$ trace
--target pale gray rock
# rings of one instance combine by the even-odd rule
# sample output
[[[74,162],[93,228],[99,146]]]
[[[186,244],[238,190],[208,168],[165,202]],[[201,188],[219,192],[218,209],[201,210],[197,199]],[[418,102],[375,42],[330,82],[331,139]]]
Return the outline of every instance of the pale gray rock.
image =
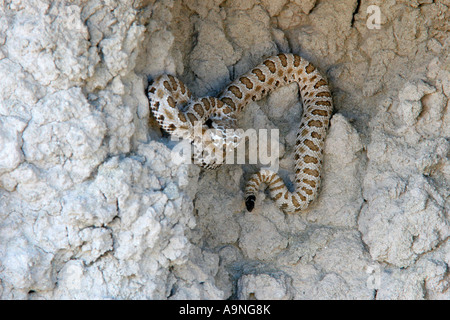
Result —
[[[0,299],[440,299],[449,300],[449,245],[450,133],[450,85],[448,21],[448,5],[444,1],[414,0],[377,1],[381,13],[379,29],[369,28],[369,3],[352,0],[254,0],[248,1],[226,0],[75,1],[25,0],[0,3]],[[284,51],[293,52],[310,60],[330,81],[335,107],[324,152],[324,165],[320,195],[310,208],[297,215],[284,215],[261,189],[253,213],[246,212],[242,194],[247,178],[265,163],[230,164],[212,172],[178,161],[176,153],[181,143],[162,136],[151,117],[145,92],[148,82],[164,72],[178,76],[198,96],[217,94],[230,82],[262,61],[265,57]],[[302,111],[296,84],[272,92],[268,97],[248,105],[237,121],[242,129],[278,129],[278,154],[271,158],[279,168],[280,176],[289,183],[293,177],[295,138]]]

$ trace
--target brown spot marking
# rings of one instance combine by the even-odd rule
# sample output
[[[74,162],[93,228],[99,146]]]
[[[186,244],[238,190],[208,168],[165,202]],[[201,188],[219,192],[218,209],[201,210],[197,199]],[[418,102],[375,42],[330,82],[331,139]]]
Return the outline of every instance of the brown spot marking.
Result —
[[[304,143],[307,147],[313,151],[317,152],[318,150],[319,152],[319,147],[314,144],[314,142],[308,139],[305,139]]]
[[[176,79],[171,75],[168,75],[170,81],[172,85],[172,87],[174,91],[177,90],[178,87]]]
[[[309,185],[313,188],[317,187],[316,186],[316,185],[315,181],[306,179],[303,179],[302,182]]]
[[[222,100],[217,100],[217,108],[222,108],[224,106],[224,102],[220,101]],[[215,97],[214,99],[213,97],[214,101],[216,101]]]
[[[170,96],[167,98],[167,101],[170,106],[170,107],[175,108],[176,106],[175,100]]]
[[[162,89],[158,89],[157,92],[157,97],[161,99],[164,97],[164,93]]]
[[[188,118],[189,118],[190,123],[193,125],[194,125],[195,121],[199,121],[198,120],[195,116],[194,114],[190,113],[186,113]]]
[[[170,85],[168,81],[164,81],[163,84],[166,89],[170,91],[172,91]]]
[[[297,160],[295,161],[299,160],[300,157],[299,154],[296,153],[294,156],[294,160]]]
[[[257,86],[256,86],[255,90],[258,91],[260,91],[262,88],[263,87],[259,85]]]
[[[153,94],[154,92],[155,94],[156,88],[154,87],[150,87],[152,88],[149,88],[148,92]]]
[[[302,93],[307,87],[307,84],[305,84],[301,89]]]
[[[287,58],[285,54],[281,53],[279,54],[278,55],[278,56],[280,60],[283,67],[286,67],[287,65]]]
[[[331,94],[329,92],[323,91],[325,92],[320,92],[316,94],[316,97],[331,97]]]
[[[324,110],[316,109],[312,111],[312,113],[313,115],[328,116],[328,111]]]
[[[229,87],[228,90],[230,90],[237,98],[241,99],[243,95],[242,94],[242,93],[239,88],[233,85]]]
[[[298,153],[303,154],[305,151],[306,150],[302,147],[301,146],[298,150]]]
[[[303,129],[301,133],[301,136],[306,136],[309,132],[309,130],[307,129]]]
[[[313,191],[305,187],[302,187],[302,189],[306,194],[311,195],[313,194]]]
[[[270,72],[273,73],[275,73],[276,69],[275,63],[274,62],[270,60],[267,60],[262,63],[268,67]]]
[[[206,98],[202,98],[201,100],[204,105],[206,110],[208,111],[210,108],[210,103],[208,99]]]
[[[303,69],[298,69],[297,71],[297,75],[299,75],[299,76],[303,73]]]
[[[287,70],[288,75],[289,74],[293,71],[292,67],[289,67]],[[293,76],[293,75],[292,74],[292,76]]]
[[[286,210],[288,208],[288,204],[284,203],[279,207],[283,210]],[[285,198],[287,199],[286,196]]]
[[[174,131],[176,128],[177,127],[173,124],[170,124],[168,127],[169,131]]]
[[[232,110],[229,106],[226,106],[223,111],[226,115],[227,114],[233,111]]]
[[[216,104],[216,99],[212,97],[210,97],[209,100],[210,100],[211,108],[214,108]]]
[[[319,127],[319,128],[323,126],[323,123],[321,121],[317,120],[310,120],[308,123],[309,126],[318,127]]]
[[[299,207],[300,205],[300,204],[297,200],[295,196],[293,196],[292,199],[293,204],[295,207]]]
[[[271,186],[273,184],[281,183],[284,181],[279,177],[274,181],[270,182]]]
[[[323,79],[319,80],[314,86],[315,90],[316,89],[322,86],[327,85],[327,82]]]
[[[194,109],[200,117],[203,117],[204,113],[204,111],[201,105],[202,104],[196,103],[198,104],[195,104],[193,108],[194,108]]]
[[[281,198],[281,196],[284,194],[281,192],[279,193],[273,197],[273,200],[276,201]]]
[[[281,185],[276,187],[272,187],[271,186],[270,191],[280,190],[278,189],[283,189],[284,187],[284,185]]]
[[[313,169],[306,168],[302,171],[307,174],[315,177],[319,177],[319,173],[318,171]]]
[[[315,68],[312,64],[308,64],[308,65],[305,70],[307,71],[305,72],[309,74],[312,73],[315,69]]]
[[[284,195],[284,198],[287,200],[289,196],[289,192],[287,190]]]
[[[245,77],[242,77],[238,80],[240,80],[240,82],[244,84],[247,88],[247,89],[251,89],[253,88],[253,84],[249,78]]]
[[[273,181],[277,181],[279,179],[282,181],[280,177],[274,174],[272,174],[268,177],[271,179],[267,179],[266,182],[266,183],[271,184],[275,182]]]
[[[186,122],[187,120],[184,114],[180,112],[178,114],[179,119],[183,122]]]
[[[310,78],[310,82],[314,81],[317,77],[317,75],[315,75]]]
[[[318,162],[317,158],[306,155],[305,155],[303,159],[305,163],[312,163],[317,164]]]
[[[327,101],[319,101],[315,103],[317,104],[315,105],[318,105],[331,106],[331,102]]]
[[[298,67],[299,66],[301,61],[301,57],[297,55],[294,55],[294,67]]]
[[[299,192],[297,192],[298,196],[300,197],[301,201],[306,201],[306,197]]]
[[[312,132],[311,135],[313,138],[317,139],[321,139],[321,135],[320,134],[316,132]]]
[[[186,88],[184,84],[182,83],[184,82],[180,82],[180,86],[181,92],[183,95],[186,93]]]
[[[264,82],[265,80],[265,76],[261,70],[256,68],[252,70],[252,73],[256,75],[257,76],[259,81]]]
[[[237,107],[235,105],[235,104],[231,98],[227,97],[221,99],[223,103],[224,102],[227,105],[231,106],[233,108]]]
[[[270,85],[276,80],[274,78],[270,78],[268,81],[268,84]]]

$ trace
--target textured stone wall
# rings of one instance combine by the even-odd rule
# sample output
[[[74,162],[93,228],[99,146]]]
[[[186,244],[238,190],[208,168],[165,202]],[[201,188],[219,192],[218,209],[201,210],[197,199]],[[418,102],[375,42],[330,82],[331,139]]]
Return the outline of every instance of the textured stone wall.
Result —
[[[450,216],[450,110],[449,5],[447,0],[334,1],[330,0],[178,0],[80,1],[19,0],[0,2],[0,299],[253,299],[450,299]],[[261,190],[253,213],[246,212],[242,194],[246,180],[259,165],[226,165],[213,172],[173,161],[174,142],[161,134],[149,112],[145,91],[148,81],[165,72],[181,78],[197,96],[214,95],[236,77],[277,52],[293,52],[310,60],[329,78],[335,105],[325,149],[323,180],[319,198],[301,215],[284,215]],[[302,109],[296,85],[290,85],[247,107],[239,117],[240,128],[280,129],[280,176],[292,180],[295,136]],[[369,5],[380,11],[379,29],[373,28],[376,18]]]

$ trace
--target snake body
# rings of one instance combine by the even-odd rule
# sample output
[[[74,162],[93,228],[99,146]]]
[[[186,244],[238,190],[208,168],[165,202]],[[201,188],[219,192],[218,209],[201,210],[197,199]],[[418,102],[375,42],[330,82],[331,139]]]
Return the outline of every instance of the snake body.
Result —
[[[220,164],[214,154],[221,154],[229,148],[235,148],[241,139],[234,129],[236,124],[236,116],[251,101],[257,101],[276,89],[294,82],[298,84],[303,104],[303,115],[297,133],[295,149],[295,189],[291,193],[277,173],[268,169],[261,169],[248,180],[245,190],[245,201],[248,211],[253,211],[257,193],[262,183],[268,187],[272,199],[286,213],[298,212],[305,209],[317,196],[320,183],[324,142],[332,113],[332,98],[327,81],[310,62],[294,54],[281,53],[276,56],[268,58],[262,63],[229,84],[217,98],[213,97],[193,98],[188,88],[178,79],[170,75],[161,75],[148,87],[148,96],[153,114],[161,127],[170,134],[190,140],[196,147],[194,157],[204,168],[217,168]],[[195,132],[204,134],[202,142]]]

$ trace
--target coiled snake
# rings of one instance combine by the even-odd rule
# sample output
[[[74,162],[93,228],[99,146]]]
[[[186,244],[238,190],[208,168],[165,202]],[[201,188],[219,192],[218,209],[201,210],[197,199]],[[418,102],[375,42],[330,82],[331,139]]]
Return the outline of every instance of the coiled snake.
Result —
[[[293,82],[298,83],[303,103],[303,115],[298,129],[295,150],[295,190],[291,193],[277,173],[267,169],[262,169],[250,178],[245,188],[246,206],[249,211],[253,210],[257,193],[262,183],[266,184],[275,203],[286,213],[298,212],[305,209],[317,195],[320,183],[324,142],[332,111],[332,97],[326,80],[310,62],[294,54],[282,53],[267,59],[247,73],[239,77],[225,88],[218,98],[213,97],[193,98],[188,88],[178,79],[170,75],[161,75],[148,87],[148,96],[153,114],[161,127],[170,134],[190,140],[195,146],[194,157],[204,168],[215,168],[222,164],[217,162],[217,154],[221,154],[229,148],[235,148],[240,141],[240,135],[234,129],[236,125],[236,116],[249,102],[259,100],[275,89]]]

